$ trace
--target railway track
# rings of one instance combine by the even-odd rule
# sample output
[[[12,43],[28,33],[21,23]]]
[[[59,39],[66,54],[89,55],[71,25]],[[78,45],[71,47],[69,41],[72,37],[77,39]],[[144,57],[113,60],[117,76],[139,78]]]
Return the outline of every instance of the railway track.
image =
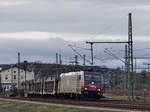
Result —
[[[14,97],[0,97],[3,98],[12,99],[23,100],[30,101],[43,102],[48,103],[61,104],[81,106],[97,107],[106,108],[122,109],[131,110],[139,110],[143,111],[145,110],[150,111],[150,106],[149,104],[145,104],[145,105],[140,102],[131,102],[127,101],[113,100],[107,99],[99,101],[90,101],[76,100],[66,99],[68,100],[63,99],[49,98],[26,98],[22,97],[18,98]]]

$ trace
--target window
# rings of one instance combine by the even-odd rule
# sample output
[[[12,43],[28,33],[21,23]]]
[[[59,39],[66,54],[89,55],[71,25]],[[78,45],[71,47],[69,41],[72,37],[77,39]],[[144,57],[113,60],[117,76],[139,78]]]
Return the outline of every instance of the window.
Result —
[[[85,75],[85,80],[88,81],[100,81],[100,76],[96,75]]]
[[[13,72],[16,73],[16,71]]]
[[[23,78],[25,77],[21,76],[21,80],[25,79]]]
[[[85,79],[86,81],[90,81],[91,79],[91,75],[85,75]]]
[[[14,79],[16,80],[16,75],[14,75]]]
[[[8,80],[8,75],[5,75],[5,80]]]

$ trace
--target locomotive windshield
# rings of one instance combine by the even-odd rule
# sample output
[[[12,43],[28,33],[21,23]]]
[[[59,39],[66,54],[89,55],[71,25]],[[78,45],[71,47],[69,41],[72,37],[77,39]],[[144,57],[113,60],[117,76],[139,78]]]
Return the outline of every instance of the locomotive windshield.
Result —
[[[100,76],[96,75],[85,75],[85,81],[92,81],[99,82],[100,80]]]

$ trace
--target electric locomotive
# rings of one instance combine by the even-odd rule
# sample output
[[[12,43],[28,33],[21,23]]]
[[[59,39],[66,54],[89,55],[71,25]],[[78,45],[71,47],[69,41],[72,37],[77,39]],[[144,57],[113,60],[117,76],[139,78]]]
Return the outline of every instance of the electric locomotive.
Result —
[[[102,75],[98,74],[100,73],[92,72],[81,71],[79,72],[74,72],[66,73],[62,73],[60,76],[59,84],[58,85],[58,94],[60,94],[72,96],[86,97],[99,98],[103,97],[103,88],[104,82],[103,84],[103,79]]]

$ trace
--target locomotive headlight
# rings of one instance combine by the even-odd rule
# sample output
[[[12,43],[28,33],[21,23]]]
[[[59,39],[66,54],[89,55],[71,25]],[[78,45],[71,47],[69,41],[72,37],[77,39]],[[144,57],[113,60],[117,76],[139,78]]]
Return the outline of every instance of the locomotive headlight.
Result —
[[[83,89],[87,90],[87,88],[85,88]]]
[[[97,89],[97,91],[101,91],[101,89]]]
[[[96,84],[93,82],[91,82],[91,84]]]

